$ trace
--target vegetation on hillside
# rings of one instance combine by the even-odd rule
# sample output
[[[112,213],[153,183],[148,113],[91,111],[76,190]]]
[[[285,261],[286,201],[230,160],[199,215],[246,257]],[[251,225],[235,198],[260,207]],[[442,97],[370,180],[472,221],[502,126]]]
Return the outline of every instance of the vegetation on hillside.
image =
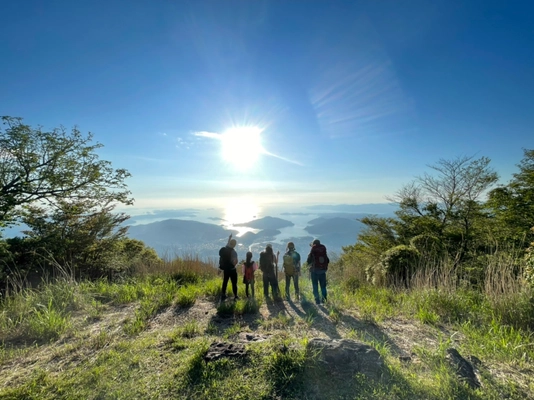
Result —
[[[12,399],[81,398],[333,398],[420,399],[467,398],[477,399],[534,398],[533,334],[534,317],[534,150],[526,150],[515,174],[507,185],[496,186],[498,177],[486,157],[441,160],[391,197],[400,205],[395,218],[369,216],[361,220],[366,226],[354,245],[345,247],[340,259],[329,266],[329,301],[325,307],[312,305],[308,278],[302,274],[302,301],[269,303],[260,294],[257,298],[219,303],[220,285],[217,268],[191,256],[162,261],[152,249],[126,236],[126,214],[114,212],[116,205],[132,203],[125,181],[130,173],[98,158],[97,151],[101,147],[78,130],[55,129],[49,132],[23,124],[21,119],[5,117],[0,136],[0,228],[21,222],[29,226],[25,236],[0,240],[0,398]],[[385,361],[384,379],[375,382],[359,375],[339,383],[306,349],[312,337],[357,339],[373,346]],[[262,341],[245,344],[248,356],[238,359],[223,358],[208,363],[203,359],[210,344],[221,340],[238,345],[242,334],[263,334]],[[452,347],[476,360],[481,387],[470,387],[456,377],[456,371],[444,361],[447,349]]]

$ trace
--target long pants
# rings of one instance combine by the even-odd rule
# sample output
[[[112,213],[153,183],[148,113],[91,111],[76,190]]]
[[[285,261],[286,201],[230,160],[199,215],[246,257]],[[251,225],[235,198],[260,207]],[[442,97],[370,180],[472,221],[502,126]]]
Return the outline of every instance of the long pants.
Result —
[[[235,268],[229,271],[225,270],[224,269],[222,288],[222,298],[226,298],[226,292],[229,278],[231,280],[232,288],[234,296],[234,297],[238,297],[237,282],[238,278],[237,271]]]
[[[292,277],[295,291],[295,294],[298,298],[299,294],[299,276],[296,272],[294,275],[286,275],[285,278],[286,282],[285,287],[286,296],[289,297],[290,293],[290,283]]]
[[[327,300],[327,293],[326,284],[327,286],[326,277],[326,271],[322,270],[312,270],[311,273],[312,286],[313,288],[313,293],[316,303],[320,303]],[[320,285],[322,297],[319,296],[319,292],[318,287]]]
[[[248,281],[245,282],[245,288],[246,296],[249,297],[249,285],[251,289],[251,294],[253,298],[255,295],[255,282],[253,278],[252,280]]]
[[[278,294],[278,282],[274,274],[264,274],[263,277],[263,282],[264,296],[267,297],[269,296],[269,286],[271,286],[271,289],[273,297],[277,296]]]

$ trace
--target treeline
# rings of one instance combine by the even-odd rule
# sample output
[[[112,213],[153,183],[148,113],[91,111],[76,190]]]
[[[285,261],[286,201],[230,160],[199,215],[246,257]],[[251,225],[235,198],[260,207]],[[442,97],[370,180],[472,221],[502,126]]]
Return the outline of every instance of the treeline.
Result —
[[[508,268],[515,277],[530,284],[534,284],[534,150],[525,149],[523,158],[517,166],[518,170],[508,184],[497,186],[498,175],[490,166],[490,158],[461,157],[451,160],[440,160],[425,173],[403,187],[389,199],[400,205],[395,218],[371,216],[360,219],[367,226],[358,236],[356,244],[344,247],[340,265],[346,275],[378,284],[411,286],[416,278],[423,276],[437,286],[444,277],[454,280],[453,284],[479,288],[486,282],[489,267],[498,274],[500,269]]]
[[[130,174],[126,169],[114,169],[109,161],[101,160],[97,153],[101,143],[93,143],[91,134],[84,135],[76,128],[69,130],[62,127],[48,131],[27,125],[19,118],[3,117],[0,129],[0,229],[22,223],[28,227],[23,237],[9,238],[0,238],[0,289],[4,290],[10,286],[41,280],[43,276],[60,273],[79,278],[92,278],[124,276],[138,263],[147,264],[161,262],[154,250],[148,248],[141,242],[126,237],[127,227],[123,223],[129,218],[126,214],[114,211],[116,206],[133,204],[133,200],[125,183]]]

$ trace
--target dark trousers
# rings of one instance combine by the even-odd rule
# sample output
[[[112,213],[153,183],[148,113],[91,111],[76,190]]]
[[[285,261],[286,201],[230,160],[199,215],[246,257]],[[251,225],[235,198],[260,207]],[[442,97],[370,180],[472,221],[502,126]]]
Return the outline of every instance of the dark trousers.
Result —
[[[295,275],[286,275],[285,279],[286,283],[285,288],[286,296],[289,297],[290,287],[290,283],[291,279],[293,279],[295,294],[298,298],[299,294],[299,277],[297,273],[293,274]]]
[[[253,278],[252,280],[248,281],[244,281],[245,283],[245,292],[247,297],[249,297],[249,285],[251,289],[251,294],[253,298],[255,295],[255,282]]]
[[[231,280],[232,288],[234,296],[234,297],[238,297],[237,282],[238,278],[237,271],[235,268],[229,271],[225,270],[223,271],[222,296],[224,298],[226,298],[226,293],[228,282],[228,280]]]
[[[273,297],[279,296],[278,295],[278,282],[274,274],[264,274],[263,277],[263,282],[264,296],[267,297],[269,296],[269,286],[271,286],[272,293]]]
[[[326,287],[327,283],[326,276],[326,270],[311,270],[311,277],[312,283],[313,293],[316,303],[323,302],[327,300],[327,291]],[[319,285],[321,289],[321,298],[319,292]]]

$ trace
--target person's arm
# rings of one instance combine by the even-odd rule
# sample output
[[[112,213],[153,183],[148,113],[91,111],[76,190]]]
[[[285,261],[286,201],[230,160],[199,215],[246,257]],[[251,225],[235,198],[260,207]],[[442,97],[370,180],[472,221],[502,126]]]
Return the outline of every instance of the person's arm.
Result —
[[[231,257],[231,261],[234,267],[238,264],[238,256],[235,250],[232,249]]]
[[[254,260],[253,262],[253,271],[259,270],[258,269],[258,265]]]
[[[244,276],[245,272],[245,267],[246,269],[245,264],[244,262],[242,265],[242,273]]]
[[[230,234],[228,238],[227,245],[228,247],[230,244],[230,242],[232,238],[232,234]]]

